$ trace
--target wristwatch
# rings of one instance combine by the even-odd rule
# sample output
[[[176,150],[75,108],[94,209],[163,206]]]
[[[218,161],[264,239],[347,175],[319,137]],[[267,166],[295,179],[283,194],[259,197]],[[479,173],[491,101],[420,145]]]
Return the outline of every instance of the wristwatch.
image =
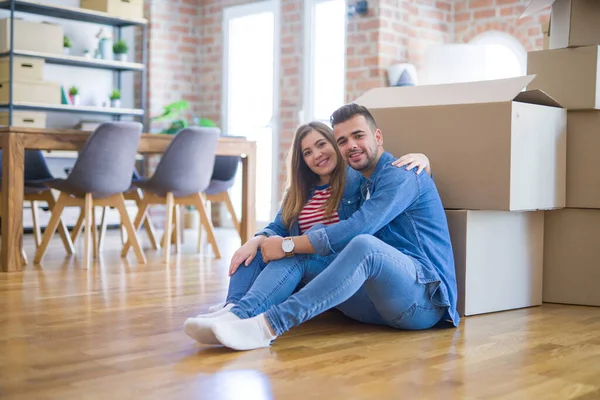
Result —
[[[295,245],[292,238],[291,237],[287,237],[283,239],[282,244],[282,248],[285,253],[285,257],[290,257],[294,256],[293,249],[294,251]]]

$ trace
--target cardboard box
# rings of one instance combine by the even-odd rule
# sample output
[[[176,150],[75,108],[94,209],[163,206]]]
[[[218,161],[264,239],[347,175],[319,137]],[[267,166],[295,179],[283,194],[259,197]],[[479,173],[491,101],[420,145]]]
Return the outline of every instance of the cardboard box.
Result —
[[[461,316],[466,316],[542,305],[544,218],[544,211],[522,212],[456,210],[446,210],[446,214],[453,248],[458,289],[458,311]]]
[[[598,287],[600,280],[600,210],[568,209],[547,212],[545,216],[543,298],[545,302],[596,306],[600,306],[600,291]]]
[[[84,8],[104,12],[123,18],[144,19],[144,9],[142,0],[81,0],[81,8]]]
[[[13,111],[13,117],[12,126],[35,128],[46,128],[46,113],[42,112],[24,111]],[[0,125],[7,126],[9,121],[8,112],[0,112]]]
[[[62,26],[43,22],[36,22],[19,19],[15,19],[14,34],[15,32],[14,45],[14,50],[29,51],[57,54],[63,54],[63,41],[64,31]],[[0,52],[7,52],[10,48],[10,18],[0,20]]]
[[[567,208],[600,208],[600,169],[598,165],[598,155],[600,151],[600,111],[568,111],[567,144]]]
[[[528,74],[535,74],[536,78],[528,87],[528,89],[540,89],[547,93],[566,109],[571,110],[600,109],[600,46],[589,46],[569,49],[546,50],[529,52],[527,66]]]
[[[45,62],[44,60],[30,57],[19,57],[17,56],[13,58],[13,71],[15,80],[31,80],[29,81],[43,80]],[[10,80],[10,66],[9,57],[0,58],[0,81]]]
[[[520,91],[535,78],[525,76],[507,79],[453,84],[379,88],[368,91],[355,102],[369,108],[383,134],[384,149],[396,155],[417,151],[428,155],[434,173],[436,184],[445,208],[457,209],[518,211],[563,208],[566,200],[566,110],[541,91]]]
[[[550,38],[549,34],[550,30],[550,24],[548,23],[544,23],[542,24],[543,42],[543,49],[545,50],[550,49]]]
[[[13,81],[13,102],[24,102],[50,104],[61,104],[61,85],[53,82],[39,81]],[[0,104],[7,104],[9,101],[9,81],[0,81]]]
[[[550,49],[556,49],[581,46],[600,45],[600,7],[600,2],[596,0],[532,0],[522,15],[521,18],[533,15],[547,7],[552,6],[550,21],[550,38],[549,43]]]

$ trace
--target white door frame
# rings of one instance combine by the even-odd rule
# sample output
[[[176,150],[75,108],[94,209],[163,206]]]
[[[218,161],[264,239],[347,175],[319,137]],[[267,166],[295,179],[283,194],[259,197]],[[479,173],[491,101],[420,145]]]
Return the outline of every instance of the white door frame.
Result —
[[[280,0],[266,0],[242,5],[232,6],[224,8],[223,13],[222,27],[223,41],[223,57],[222,80],[221,125],[224,132],[228,131],[228,125],[227,116],[228,112],[229,90],[228,74],[229,64],[229,35],[228,22],[233,19],[253,14],[265,12],[272,12],[274,16],[274,48],[273,61],[274,65],[273,72],[273,116],[270,122],[270,126],[272,131],[272,180],[271,189],[272,193],[271,204],[271,220],[274,218],[278,210],[278,202],[279,192],[278,188],[279,180],[279,155],[280,97],[280,65],[281,7]],[[266,221],[257,221],[259,226]]]
[[[315,17],[316,6],[321,3],[324,3],[331,0],[304,0],[304,32],[303,45],[304,49],[303,76],[303,99],[302,123],[311,121],[315,119],[313,112],[313,100],[314,96],[313,83],[315,75],[313,67],[315,55],[313,54],[315,39],[313,32]],[[346,74],[347,57],[344,57],[343,81],[344,87],[344,95],[345,97],[347,81]],[[344,36],[347,40],[348,15],[345,12]]]

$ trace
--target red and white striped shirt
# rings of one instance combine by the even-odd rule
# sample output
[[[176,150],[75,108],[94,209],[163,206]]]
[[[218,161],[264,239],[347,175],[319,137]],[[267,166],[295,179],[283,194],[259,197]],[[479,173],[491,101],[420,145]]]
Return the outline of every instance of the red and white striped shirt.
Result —
[[[326,217],[324,216],[325,212],[325,204],[331,195],[331,189],[328,185],[316,187],[313,197],[305,204],[298,218],[299,226],[301,234],[302,234],[316,224],[321,224],[330,225],[339,222],[339,217],[336,209],[335,211]]]

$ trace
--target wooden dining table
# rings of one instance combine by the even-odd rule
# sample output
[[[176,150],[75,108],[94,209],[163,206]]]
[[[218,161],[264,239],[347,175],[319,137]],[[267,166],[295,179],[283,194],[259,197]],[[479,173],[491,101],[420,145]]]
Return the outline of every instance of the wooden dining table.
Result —
[[[21,253],[23,242],[24,163],[24,150],[28,149],[77,151],[82,148],[92,132],[77,130],[63,130],[43,128],[0,127],[0,147],[2,151],[2,191],[0,272],[14,272],[22,270]],[[241,229],[241,242],[244,243],[254,235],[256,223],[256,142],[240,138],[221,137],[218,142],[216,155],[226,155],[241,156],[242,168]],[[173,135],[143,133],[140,141],[138,153],[144,155],[163,154],[171,142]]]

